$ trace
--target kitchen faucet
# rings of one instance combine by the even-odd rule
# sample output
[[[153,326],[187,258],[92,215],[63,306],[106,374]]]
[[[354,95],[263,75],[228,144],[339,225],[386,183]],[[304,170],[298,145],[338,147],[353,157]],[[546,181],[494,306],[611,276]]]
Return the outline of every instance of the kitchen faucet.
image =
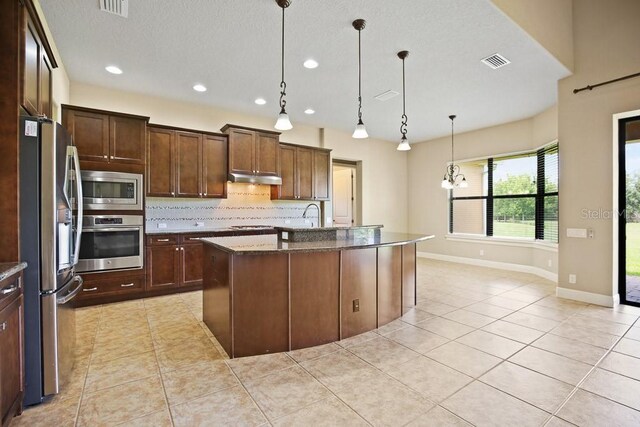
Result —
[[[318,226],[320,226],[320,209],[318,205],[314,203],[309,203],[306,207],[304,211],[302,216],[303,218],[307,218],[307,212],[310,207],[314,207],[317,209],[318,213]],[[311,222],[311,228],[313,228],[313,222]]]

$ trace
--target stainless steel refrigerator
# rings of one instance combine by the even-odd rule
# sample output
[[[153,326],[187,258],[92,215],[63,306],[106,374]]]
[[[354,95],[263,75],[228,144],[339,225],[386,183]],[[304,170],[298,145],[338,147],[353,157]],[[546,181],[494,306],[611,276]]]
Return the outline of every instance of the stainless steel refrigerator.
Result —
[[[78,203],[77,219],[72,209],[74,199],[82,202],[82,193],[79,163],[77,153],[66,130],[59,124],[50,120],[31,117],[21,117],[20,122],[20,242],[21,260],[29,263],[24,273],[25,365],[25,406],[42,402],[44,398],[60,391],[73,367],[75,347],[75,315],[72,305],[72,300],[82,288],[82,278],[74,273],[78,259],[82,229],[82,203]]]

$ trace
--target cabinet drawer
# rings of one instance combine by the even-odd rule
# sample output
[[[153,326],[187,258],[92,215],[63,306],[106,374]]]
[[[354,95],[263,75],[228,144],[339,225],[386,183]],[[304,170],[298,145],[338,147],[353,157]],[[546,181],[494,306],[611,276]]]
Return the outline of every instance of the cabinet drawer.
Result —
[[[22,279],[21,274],[16,274],[0,282],[0,310],[1,310],[22,293]]]
[[[140,292],[144,290],[145,280],[145,276],[133,276],[131,277],[126,277],[95,281],[85,282],[80,296],[83,298],[89,298],[95,295],[118,294]]]
[[[178,244],[180,235],[165,235],[161,236],[147,236],[147,244],[152,246],[167,245],[174,245]]]

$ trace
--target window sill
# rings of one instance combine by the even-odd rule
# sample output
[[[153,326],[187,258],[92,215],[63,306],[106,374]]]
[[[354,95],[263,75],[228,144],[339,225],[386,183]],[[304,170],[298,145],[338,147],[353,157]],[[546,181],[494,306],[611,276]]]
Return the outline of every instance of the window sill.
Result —
[[[481,236],[469,234],[448,234],[444,236],[446,240],[473,243],[477,243],[518,247],[534,248],[554,252],[558,252],[558,244],[539,240],[531,239],[513,238],[495,237]]]

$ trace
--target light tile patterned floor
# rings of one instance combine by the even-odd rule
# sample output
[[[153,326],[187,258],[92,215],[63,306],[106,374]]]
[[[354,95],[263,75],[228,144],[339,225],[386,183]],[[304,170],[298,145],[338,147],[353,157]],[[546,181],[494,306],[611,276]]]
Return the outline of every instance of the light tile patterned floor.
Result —
[[[500,425],[505,426],[640,425],[640,310],[622,305],[614,310],[555,298],[553,284],[532,275],[420,259],[418,265],[418,308],[378,330],[339,342],[299,351],[229,360],[202,322],[202,304],[199,292],[86,308],[78,311],[78,357],[71,384],[50,402],[27,410],[12,426],[85,426],[108,425],[149,426],[269,425],[351,425],[429,426]]]

